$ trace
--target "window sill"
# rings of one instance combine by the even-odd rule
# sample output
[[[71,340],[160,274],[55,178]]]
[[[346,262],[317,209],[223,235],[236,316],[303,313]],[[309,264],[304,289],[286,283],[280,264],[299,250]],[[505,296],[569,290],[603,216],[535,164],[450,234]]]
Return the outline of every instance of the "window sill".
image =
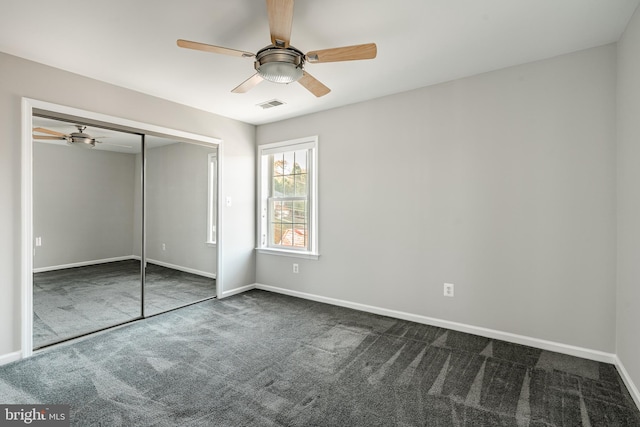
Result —
[[[256,251],[261,254],[273,255],[307,259],[318,260],[320,255],[316,253],[307,252],[303,252],[284,250],[279,249],[261,248],[256,248]]]

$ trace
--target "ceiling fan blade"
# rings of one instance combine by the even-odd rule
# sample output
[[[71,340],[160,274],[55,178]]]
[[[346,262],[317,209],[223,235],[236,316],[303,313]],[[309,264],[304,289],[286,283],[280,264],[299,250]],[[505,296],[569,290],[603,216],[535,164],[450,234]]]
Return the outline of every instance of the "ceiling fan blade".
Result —
[[[37,135],[33,135],[33,139],[44,140],[63,140],[67,139],[65,137],[51,136]]]
[[[197,50],[214,53],[223,54],[240,57],[245,57],[250,58],[255,56],[255,54],[248,52],[233,49],[211,45],[197,42],[180,39],[178,39],[177,44],[179,47]]]
[[[257,73],[256,73],[241,84],[232,90],[231,92],[236,93],[245,93],[254,87],[258,84],[263,81],[263,78]]]
[[[267,7],[271,40],[272,44],[276,46],[285,48],[289,46],[293,17],[294,0],[267,0]]]
[[[40,127],[36,127],[32,129],[35,132],[45,133],[56,136],[64,138],[67,136],[66,134],[52,130]]]
[[[302,77],[297,81],[304,87],[317,97],[321,97],[329,93],[331,90],[323,84],[308,73],[305,70]]]
[[[369,43],[367,44],[355,45],[321,50],[311,51],[306,54],[306,61],[313,63],[319,63],[369,59],[375,58],[377,54],[377,47],[375,43]]]

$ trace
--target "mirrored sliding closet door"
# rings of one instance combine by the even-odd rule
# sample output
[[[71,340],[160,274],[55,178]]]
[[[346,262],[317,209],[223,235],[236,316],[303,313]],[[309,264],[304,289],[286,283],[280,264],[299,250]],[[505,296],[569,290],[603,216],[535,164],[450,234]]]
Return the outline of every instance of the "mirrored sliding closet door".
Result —
[[[123,323],[141,317],[141,297],[142,291],[140,258],[142,205],[142,135],[105,129],[80,123],[33,116],[33,234],[35,238],[33,264],[33,345],[34,349]]]
[[[216,296],[216,254],[217,147],[210,145],[202,145],[173,140],[165,137],[146,136],[145,187],[146,260],[144,298],[144,316],[152,315]]]

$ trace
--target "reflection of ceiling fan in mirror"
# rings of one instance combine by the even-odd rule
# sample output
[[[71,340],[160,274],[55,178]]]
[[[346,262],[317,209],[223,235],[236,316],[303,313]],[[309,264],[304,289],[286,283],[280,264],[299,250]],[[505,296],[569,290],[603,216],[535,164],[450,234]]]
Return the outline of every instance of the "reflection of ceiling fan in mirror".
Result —
[[[316,63],[371,59],[375,58],[377,54],[376,44],[372,43],[320,50],[308,52],[305,56],[301,51],[290,45],[290,37],[292,25],[294,0],[267,0],[267,8],[271,38],[271,44],[260,50],[255,54],[248,52],[179,39],[176,44],[180,47],[221,54],[255,59],[254,68],[258,72],[231,91],[235,93],[245,93],[262,81],[266,80],[277,83],[289,83],[297,81],[308,90],[317,97],[325,96],[331,90],[304,70],[305,62]]]
[[[74,132],[67,134],[53,130],[41,127],[37,127],[33,128],[33,138],[37,140],[63,140],[67,142],[67,144],[79,147],[90,148],[94,148],[96,143],[104,143],[84,132],[87,126],[81,125],[75,125],[79,132]],[[125,148],[130,149],[133,147],[129,146],[116,144],[105,144]],[[35,133],[45,134],[47,135],[38,135]]]

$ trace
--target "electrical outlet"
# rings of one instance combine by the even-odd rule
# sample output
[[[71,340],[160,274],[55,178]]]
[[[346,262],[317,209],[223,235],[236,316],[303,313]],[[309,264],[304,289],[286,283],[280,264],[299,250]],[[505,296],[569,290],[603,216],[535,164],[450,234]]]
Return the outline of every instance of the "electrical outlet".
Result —
[[[444,283],[444,296],[449,297],[454,297],[454,284],[448,283]]]
[[[162,250],[165,251],[166,249],[166,244],[164,243],[162,243]]]
[[[293,266],[293,273],[295,273],[295,274],[299,273],[299,265],[296,263],[294,263]]]

